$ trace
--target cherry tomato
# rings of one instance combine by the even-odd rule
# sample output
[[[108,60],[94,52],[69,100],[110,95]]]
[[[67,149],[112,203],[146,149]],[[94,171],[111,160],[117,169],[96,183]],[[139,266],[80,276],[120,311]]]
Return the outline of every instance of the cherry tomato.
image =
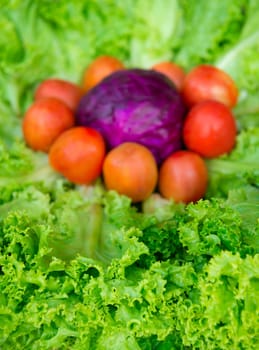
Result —
[[[238,90],[236,84],[228,74],[216,67],[209,65],[198,65],[188,73],[185,78],[182,91],[184,100],[188,106],[192,106],[200,102],[207,100],[215,100],[221,102],[230,108],[234,107],[236,105],[238,98]]]
[[[79,126],[66,131],[59,136],[50,148],[49,155],[49,161],[52,167],[70,181],[77,184],[90,184],[100,176],[102,170],[102,166],[105,155],[105,143],[103,138],[99,132],[91,128]]]
[[[35,150],[40,151],[47,152],[54,141],[62,132],[72,127],[76,121],[70,108],[63,102],[55,98],[45,98],[34,102],[27,111],[23,119],[22,126],[24,139],[28,146]]]
[[[158,184],[159,190],[162,196],[168,199],[173,199],[176,203],[181,202],[185,203],[194,202],[202,198],[206,193],[208,178],[208,173],[205,162],[198,154],[187,150],[181,150],[174,153],[164,160],[160,168]]]
[[[124,67],[123,63],[116,58],[111,56],[98,56],[85,70],[83,76],[83,81],[82,83],[84,91],[87,91],[92,88],[99,83],[106,77],[112,73],[119,70],[124,69]]]
[[[205,157],[210,158],[216,157],[231,151],[235,144],[237,131],[236,122],[231,110],[222,103],[215,101],[206,101],[198,104],[189,111],[185,120],[183,130],[183,139],[187,148]]]
[[[158,63],[153,66],[152,69],[162,73],[168,77],[175,85],[178,91],[182,90],[183,85],[185,77],[185,73],[182,67],[172,62],[168,61],[165,61]]]
[[[149,197],[154,190],[157,183],[158,171],[155,159],[153,155],[149,149],[142,145],[132,142],[125,142],[114,148],[107,154],[103,166],[103,175],[105,184],[107,189],[116,191],[131,198],[133,202],[139,202]]]
[[[40,83],[35,92],[35,101],[47,97],[54,97],[61,100],[65,103],[74,111],[75,111],[80,100],[83,95],[83,91],[81,87],[71,82],[59,79],[48,79]]]

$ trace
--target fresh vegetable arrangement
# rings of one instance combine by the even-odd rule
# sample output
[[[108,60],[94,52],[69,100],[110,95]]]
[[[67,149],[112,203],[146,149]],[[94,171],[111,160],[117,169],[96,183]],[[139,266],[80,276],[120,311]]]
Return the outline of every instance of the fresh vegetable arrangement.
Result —
[[[256,1],[232,0],[221,2],[194,2],[170,0],[165,7],[162,1],[128,0],[118,5],[118,1],[17,1],[3,2],[0,18],[3,34],[0,43],[0,187],[0,268],[0,347],[4,349],[197,349],[259,349],[259,191],[258,56],[258,27],[259,7]]]
[[[111,56],[98,56],[84,72],[82,87],[63,80],[55,79],[44,80],[37,88],[34,102],[26,112],[23,121],[23,135],[26,143],[33,149],[49,153],[49,160],[52,167],[75,184],[91,185],[97,178],[102,176],[107,190],[115,190],[119,193],[128,196],[133,202],[140,202],[147,199],[157,188],[161,195],[176,202],[187,203],[201,199],[205,194],[207,189],[208,175],[204,157],[213,158],[230,152],[235,147],[237,130],[236,121],[231,109],[237,104],[238,90],[232,78],[225,72],[211,65],[198,65],[185,77],[183,69],[175,63],[163,62],[148,69],[128,69]],[[176,87],[179,82],[179,72],[181,72],[182,88]],[[177,72],[176,79],[171,72]],[[184,152],[176,152],[184,149]]]

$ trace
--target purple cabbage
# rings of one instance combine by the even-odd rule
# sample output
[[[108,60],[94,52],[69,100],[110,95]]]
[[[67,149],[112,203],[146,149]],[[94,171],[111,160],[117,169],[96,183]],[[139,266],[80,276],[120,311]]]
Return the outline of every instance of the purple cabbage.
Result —
[[[153,153],[159,165],[168,155],[182,147],[182,141],[181,132],[186,109],[181,96],[173,84],[167,77],[162,74],[152,70],[134,69],[128,69],[115,72],[101,82],[87,93],[80,101],[76,114],[76,124],[94,128],[102,134],[107,144],[108,151],[109,150],[126,141],[137,142],[147,147]]]

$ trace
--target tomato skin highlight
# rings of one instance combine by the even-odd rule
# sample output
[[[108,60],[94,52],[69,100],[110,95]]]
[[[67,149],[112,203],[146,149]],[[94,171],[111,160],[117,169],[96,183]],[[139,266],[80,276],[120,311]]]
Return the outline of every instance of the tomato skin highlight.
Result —
[[[183,86],[182,93],[186,104],[191,107],[198,103],[202,102],[206,100],[215,100],[224,104],[229,108],[233,108],[237,104],[238,98],[238,91],[237,87],[235,83],[229,75],[222,70],[214,66],[204,64],[195,67],[187,74]]]
[[[175,203],[181,202],[185,203],[194,202],[202,198],[206,192],[208,180],[208,171],[204,160],[197,154],[191,151],[185,150],[182,150],[175,152],[166,159],[162,164],[159,171],[159,175],[158,186],[160,194],[167,199],[173,199]]]
[[[151,69],[152,69],[159,72],[164,74],[166,76],[173,82],[179,92],[182,90],[185,78],[185,73],[182,67],[181,67],[173,62],[167,61],[163,61],[153,65]]]
[[[34,95],[35,100],[37,100],[48,97],[54,97],[64,102],[73,111],[75,111],[77,107],[80,100],[84,93],[81,87],[71,82],[60,79],[49,78],[40,83],[37,88]]]
[[[158,174],[157,164],[153,155],[145,146],[132,142],[125,142],[114,148],[107,154],[103,166],[103,176],[105,185],[108,190],[114,190],[121,194],[129,197],[134,202],[139,202],[148,198],[154,190],[157,184]]]
[[[84,91],[87,92],[109,75],[114,72],[125,68],[122,62],[116,58],[111,56],[105,55],[97,57],[94,61],[93,60],[85,70],[83,74],[82,85]]]
[[[234,147],[236,142],[237,128],[235,119],[230,109],[223,104],[216,101],[205,101],[193,107],[189,112],[186,117],[183,128],[183,137],[184,143],[187,148],[188,149],[198,153],[202,156],[208,158],[218,157],[223,154],[230,152]]]
[[[75,123],[75,119],[73,114],[69,107],[61,101],[55,98],[46,98],[34,102],[25,113],[22,123],[22,130],[25,141],[29,147],[36,151],[48,152],[49,148],[58,136],[64,131],[72,127]]]
[[[52,145],[49,152],[49,162],[52,167],[70,181],[76,184],[90,184],[101,175],[102,167],[106,151],[105,148],[105,143],[103,138],[99,132],[91,128],[78,126],[79,127],[74,127],[60,135]]]

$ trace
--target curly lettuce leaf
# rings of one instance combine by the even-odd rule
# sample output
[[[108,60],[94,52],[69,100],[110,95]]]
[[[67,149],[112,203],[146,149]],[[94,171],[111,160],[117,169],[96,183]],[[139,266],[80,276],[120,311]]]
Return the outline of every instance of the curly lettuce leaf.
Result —
[[[139,231],[133,228],[125,231],[120,237],[121,254],[107,265],[79,255],[68,264],[56,257],[46,261],[46,256],[49,252],[48,239],[48,229],[45,224],[34,221],[26,214],[10,213],[1,224],[2,240],[0,261],[2,272],[0,276],[1,296],[1,305],[0,342],[3,347],[12,348],[19,341],[18,349],[80,349],[105,349],[113,343],[115,349],[153,348],[170,349],[174,346],[180,349],[187,347],[216,349],[220,345],[224,348],[238,344],[245,337],[244,349],[255,349],[258,326],[256,314],[258,307],[255,295],[257,289],[258,269],[257,256],[242,258],[237,254],[223,251],[212,258],[209,263],[198,269],[190,259],[152,262],[146,269],[137,264],[148,251],[146,246],[138,239]],[[196,216],[202,220],[204,209],[199,206],[196,211]],[[236,314],[243,315],[236,320]]]
[[[35,225],[33,230],[24,230],[28,223],[24,216],[16,216],[6,218],[3,228],[5,245],[0,258],[2,273],[0,277],[1,293],[2,302],[0,311],[3,322],[0,326],[0,341],[2,346],[11,348],[20,339],[16,349],[67,349],[78,349],[82,346],[86,349],[102,349],[109,345],[113,342],[117,348],[125,349],[136,346],[146,339],[155,337],[160,345],[169,339],[175,328],[170,304],[186,291],[190,290],[195,282],[195,274],[191,266],[181,267],[172,265],[168,263],[156,263],[148,270],[139,269],[135,263],[143,253],[144,245],[135,241],[130,241],[127,249],[118,261],[114,260],[112,264],[105,269],[98,263],[81,256],[72,261],[68,266],[58,259],[54,259],[48,264],[41,262],[45,252],[43,231],[32,247],[29,238],[29,232],[32,237],[38,229]],[[16,238],[7,227],[15,217],[17,221]],[[8,298],[11,293],[14,298]],[[20,229],[23,234],[18,235]],[[132,252],[136,255],[134,259]]]
[[[207,343],[203,328],[197,320],[203,315],[205,324],[210,325],[210,310],[215,307],[215,301],[203,303],[204,296],[200,281],[207,278],[208,265],[216,259],[220,265],[223,254],[235,254],[244,248],[244,254],[239,256],[240,263],[246,259],[246,245],[243,241],[243,222],[239,211],[221,200],[212,202],[203,201],[181,208],[176,206],[170,221],[168,208],[165,217],[141,213],[131,206],[128,198],[120,196],[114,192],[104,192],[100,187],[74,189],[63,187],[44,191],[31,185],[22,188],[11,197],[3,196],[0,208],[0,233],[1,245],[0,264],[1,268],[0,281],[1,293],[0,314],[3,321],[0,325],[0,346],[13,348],[19,338],[18,349],[80,349],[104,349],[114,344],[115,349],[152,348],[183,348],[197,343],[205,348]],[[215,336],[215,344],[209,340],[209,345],[215,348],[222,336],[220,329]],[[222,340],[228,342],[229,333]],[[188,327],[182,327],[188,321]]]
[[[142,230],[143,234],[140,238],[149,248],[149,255],[141,257],[140,264],[145,267],[156,260],[165,261],[169,259],[172,261],[184,263],[185,261],[192,262],[195,269],[200,270],[206,265],[211,258],[223,251],[240,252],[240,254],[245,255],[249,252],[255,252],[254,244],[245,239],[247,233],[244,224],[245,219],[237,209],[225,200],[215,198],[210,200],[202,200],[196,203],[191,203],[184,208],[175,208],[174,212],[172,209],[172,203],[168,202],[168,205],[171,209],[171,215],[164,218],[157,218],[145,226]]]
[[[244,260],[237,254],[232,254],[228,252],[222,252],[220,255],[216,256],[211,260],[206,269],[206,273],[200,279],[198,284],[200,292],[199,304],[194,304],[189,308],[184,305],[180,305],[178,312],[182,313],[179,318],[182,317],[180,322],[183,333],[183,343],[187,346],[197,349],[227,349],[231,348],[236,349],[257,349],[259,341],[259,317],[258,308],[259,304],[258,293],[259,282],[258,255],[253,256],[247,256]]]

